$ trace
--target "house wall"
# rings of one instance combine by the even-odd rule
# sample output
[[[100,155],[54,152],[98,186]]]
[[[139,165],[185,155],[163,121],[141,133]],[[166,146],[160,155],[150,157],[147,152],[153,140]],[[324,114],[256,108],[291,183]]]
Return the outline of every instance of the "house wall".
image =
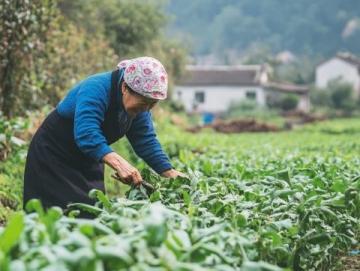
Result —
[[[204,92],[204,102],[199,104],[197,110],[201,112],[203,111],[212,112],[222,112],[227,110],[231,103],[238,102],[242,101],[247,99],[245,94],[248,92],[255,92],[256,94],[255,101],[261,106],[265,105],[266,100],[265,96],[264,88],[257,86],[239,87],[237,86],[176,86],[174,90],[173,99],[179,101],[183,103],[187,112],[190,112],[194,110],[194,104],[196,103],[195,96],[196,92]]]
[[[356,94],[359,95],[360,91],[360,76],[357,67],[348,63],[347,62],[337,58],[333,58],[328,61],[318,66],[316,70],[316,86],[320,88],[324,88],[327,86],[328,82],[334,79],[340,78],[347,82],[352,84]]]

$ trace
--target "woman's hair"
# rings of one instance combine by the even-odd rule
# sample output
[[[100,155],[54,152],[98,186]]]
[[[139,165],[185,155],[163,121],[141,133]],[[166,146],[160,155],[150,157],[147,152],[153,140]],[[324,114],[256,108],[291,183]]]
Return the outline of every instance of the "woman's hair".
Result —
[[[121,78],[119,86],[120,84],[120,86],[124,83],[126,88],[129,92],[130,94],[135,95],[139,95],[139,94],[132,90],[125,81],[124,78]]]
[[[128,90],[131,95],[140,96],[141,96],[141,95],[137,93],[130,88],[126,82],[125,81],[125,86],[127,90]]]

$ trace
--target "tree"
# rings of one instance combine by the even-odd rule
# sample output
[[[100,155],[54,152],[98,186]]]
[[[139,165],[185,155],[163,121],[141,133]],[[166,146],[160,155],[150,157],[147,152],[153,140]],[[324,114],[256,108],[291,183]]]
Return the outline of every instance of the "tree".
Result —
[[[93,35],[97,35],[102,34],[106,39],[110,45],[120,57],[127,57],[134,56],[148,48],[151,42],[158,39],[167,22],[167,19],[160,4],[150,1],[146,2],[138,0],[90,0],[86,1],[82,0],[77,1],[67,0],[60,0],[59,7],[63,14],[77,25]]]
[[[0,5],[0,81],[1,104],[0,107],[5,116],[10,117],[13,112],[12,108],[15,102],[19,97],[20,91],[19,85],[22,80],[30,71],[29,67],[34,60],[34,52],[43,50],[46,39],[47,27],[52,18],[54,10],[54,0],[1,0]]]
[[[339,109],[345,111],[343,112],[351,114],[352,112],[356,107],[356,100],[353,93],[353,89],[352,85],[346,82],[344,82],[340,80],[334,80],[329,82],[328,86],[328,90],[330,93],[331,100],[333,105],[335,109]]]
[[[149,55],[157,58],[163,63],[170,76],[170,86],[175,81],[180,78],[184,70],[187,52],[185,46],[179,44],[176,40],[165,37],[163,33],[168,19],[164,13],[163,4],[161,1],[119,0],[80,0],[75,2],[70,0],[61,0],[59,6],[63,14],[72,21],[79,25],[89,33],[102,37],[107,40],[111,48],[116,52],[120,59]]]
[[[310,94],[311,103],[317,107],[322,107],[329,110],[331,114],[337,109],[340,113],[344,113],[347,115],[351,115],[356,108],[358,100],[357,97],[355,97],[352,85],[339,79],[334,79],[336,80],[331,80],[328,84],[326,88],[322,89],[312,89]]]
[[[286,95],[281,98],[280,105],[281,109],[285,111],[288,111],[296,109],[297,106],[299,101],[298,97],[294,95],[289,94],[287,95]]]
[[[324,89],[320,89],[313,87],[310,90],[310,103],[316,107],[326,107],[330,108],[332,107],[332,103],[331,96],[330,92]]]
[[[171,33],[185,32],[192,36],[194,41],[194,51],[195,55],[214,54],[220,55],[230,49],[235,50],[240,54],[247,50],[254,43],[265,45],[270,47],[273,53],[289,50],[297,55],[308,55],[315,56],[319,54],[327,57],[336,53],[339,49],[348,50],[356,54],[360,54],[360,49],[358,45],[360,40],[360,28],[354,29],[344,36],[344,30],[351,20],[359,19],[360,1],[356,0],[319,0],[315,1],[311,0],[291,1],[267,0],[262,1],[246,0],[237,1],[233,0],[181,0],[170,0],[168,10],[176,17],[171,27]]]
[[[76,1],[64,0],[0,0],[1,7],[0,12],[0,109],[8,117],[17,114],[22,114],[29,110],[39,109],[45,105],[55,106],[73,84],[88,75],[101,71],[114,69],[120,59],[143,55],[149,55],[159,58],[164,64],[170,75],[170,84],[175,79],[180,77],[183,69],[186,52],[179,43],[164,37],[162,31],[166,23],[166,17],[158,3],[126,0],[80,0]]]

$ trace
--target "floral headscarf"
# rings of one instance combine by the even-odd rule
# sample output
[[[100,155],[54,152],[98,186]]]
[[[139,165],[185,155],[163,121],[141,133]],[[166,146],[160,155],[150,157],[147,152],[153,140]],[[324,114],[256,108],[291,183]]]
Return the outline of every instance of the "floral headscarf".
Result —
[[[122,61],[116,66],[120,69],[124,68],[124,80],[129,87],[134,91],[142,96],[158,100],[163,100],[167,98],[168,79],[166,71],[162,64],[156,59],[151,57],[140,57],[132,59]]]

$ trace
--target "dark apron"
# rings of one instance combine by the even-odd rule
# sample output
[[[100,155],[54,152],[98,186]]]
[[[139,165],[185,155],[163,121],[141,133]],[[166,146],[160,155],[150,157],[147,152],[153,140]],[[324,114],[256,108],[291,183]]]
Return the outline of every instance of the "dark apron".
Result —
[[[55,109],[44,121],[35,134],[30,144],[26,161],[24,180],[24,195],[23,193],[24,207],[28,200],[35,198],[40,199],[44,207],[57,206],[64,208],[70,203],[78,202],[94,204],[94,201],[88,197],[88,192],[94,188],[101,190],[105,192],[104,181],[104,163],[96,161],[82,153],[74,141],[74,120],[63,117]],[[110,103],[101,128],[109,146],[127,133],[132,121],[120,105],[120,90],[117,88],[120,75],[118,70],[112,72],[111,81]]]

